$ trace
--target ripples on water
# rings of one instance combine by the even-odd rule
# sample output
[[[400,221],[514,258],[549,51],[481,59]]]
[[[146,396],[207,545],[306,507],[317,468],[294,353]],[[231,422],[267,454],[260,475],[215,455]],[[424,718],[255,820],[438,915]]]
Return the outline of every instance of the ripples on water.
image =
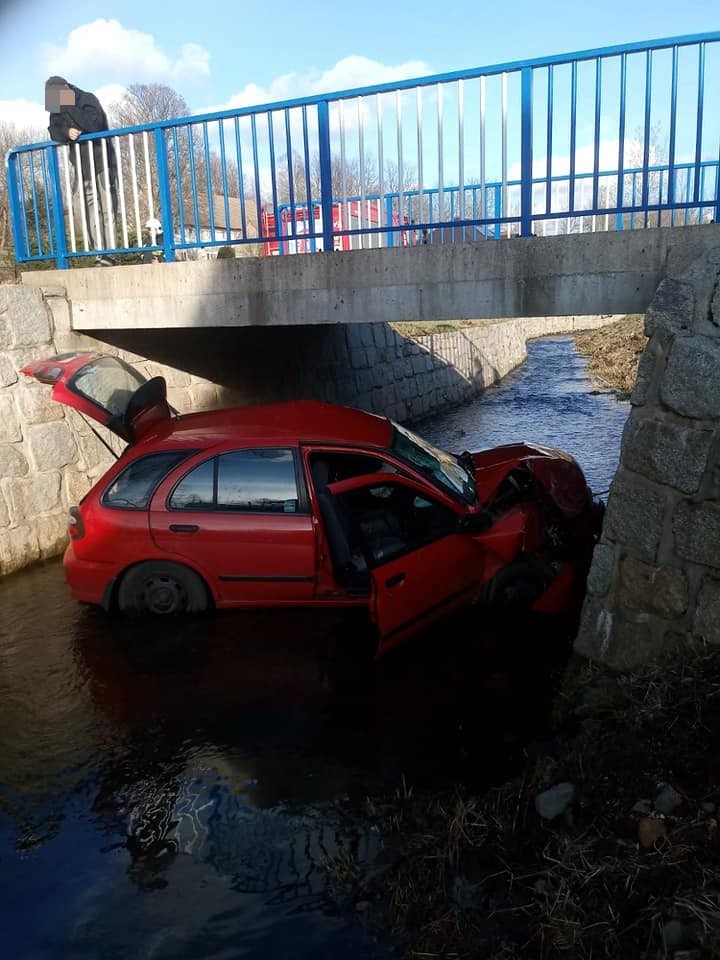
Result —
[[[343,635],[337,617],[295,611],[219,615],[161,629],[127,625],[71,601],[57,560],[0,581],[0,923],[3,956],[13,960],[59,960],[63,958],[315,958],[388,956],[388,951],[375,944],[332,885],[325,865],[341,851],[362,865],[377,856],[377,837],[361,818],[366,794],[394,789],[404,773],[413,784],[439,785],[459,776],[497,777],[516,730],[519,701],[532,717],[537,686],[528,667],[527,689],[508,703],[496,678],[474,659],[473,636],[449,623],[384,660],[364,684],[338,655],[334,639]],[[532,439],[562,447],[576,456],[596,488],[607,488],[614,472],[627,406],[606,395],[592,395],[581,361],[566,338],[531,343],[527,364],[477,402],[422,424],[421,433],[451,449],[477,449],[517,439]],[[472,756],[457,732],[474,729]]]
[[[473,451],[520,440],[533,441],[564,449],[578,460],[594,490],[603,491],[608,489],[617,468],[622,431],[629,413],[629,402],[617,400],[610,392],[595,393],[588,380],[585,360],[575,352],[571,336],[537,340],[529,343],[527,362],[485,393],[479,400],[423,422],[418,430],[431,441],[452,450],[467,449]]]

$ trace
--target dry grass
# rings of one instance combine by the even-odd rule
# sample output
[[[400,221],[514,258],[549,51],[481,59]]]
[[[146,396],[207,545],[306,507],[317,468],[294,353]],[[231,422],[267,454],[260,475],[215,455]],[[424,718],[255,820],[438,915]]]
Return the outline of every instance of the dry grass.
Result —
[[[430,800],[405,800],[399,817],[397,801],[372,805],[371,813],[385,833],[399,830],[407,848],[403,861],[384,882],[381,895],[389,900],[395,931],[404,935],[408,957],[593,960],[601,958],[663,958],[673,953],[664,943],[663,926],[671,920],[680,920],[693,943],[692,958],[720,957],[720,833],[716,819],[699,806],[704,801],[720,802],[720,652],[685,654],[622,678],[580,664],[569,669],[555,715],[566,737],[559,755],[531,763],[521,777],[479,798],[459,792]],[[649,850],[638,846],[638,815],[631,811],[638,799],[654,800],[660,783],[670,782],[684,797],[683,805],[666,822],[668,835]],[[551,824],[538,818],[533,801],[540,790],[565,779],[576,785],[576,801],[570,818]]]
[[[412,338],[416,338],[438,333],[453,332],[462,329],[486,325],[498,321],[490,320],[458,320],[454,321],[441,321],[403,322],[391,323],[390,325],[400,336]]]
[[[321,865],[327,874],[331,882],[337,891],[351,890],[357,883],[360,878],[360,869],[356,861],[348,851],[340,850],[339,852],[322,860]]]
[[[578,352],[589,357],[588,369],[591,376],[599,385],[616,391],[623,396],[629,396],[635,384],[639,359],[647,343],[643,328],[643,317],[639,315],[629,315],[616,322],[596,330],[575,334],[575,341]]]

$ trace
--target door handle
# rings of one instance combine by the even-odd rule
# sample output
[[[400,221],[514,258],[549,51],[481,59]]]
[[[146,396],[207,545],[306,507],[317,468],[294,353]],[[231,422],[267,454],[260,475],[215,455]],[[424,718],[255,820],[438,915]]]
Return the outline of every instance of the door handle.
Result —
[[[406,577],[405,572],[400,572],[389,578],[385,582],[385,586],[389,588],[399,585],[405,581]]]
[[[194,524],[170,524],[169,529],[171,532],[180,533],[194,533],[199,531],[199,526]]]

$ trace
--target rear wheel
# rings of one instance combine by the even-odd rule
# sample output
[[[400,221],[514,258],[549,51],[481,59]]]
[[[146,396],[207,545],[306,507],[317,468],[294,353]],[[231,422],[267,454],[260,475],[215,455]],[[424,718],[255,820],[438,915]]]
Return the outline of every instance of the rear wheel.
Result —
[[[131,568],[122,579],[118,591],[118,607],[123,614],[133,617],[150,616],[168,616],[205,611],[208,605],[207,590],[201,578],[193,571],[179,564],[162,561],[148,561]]]

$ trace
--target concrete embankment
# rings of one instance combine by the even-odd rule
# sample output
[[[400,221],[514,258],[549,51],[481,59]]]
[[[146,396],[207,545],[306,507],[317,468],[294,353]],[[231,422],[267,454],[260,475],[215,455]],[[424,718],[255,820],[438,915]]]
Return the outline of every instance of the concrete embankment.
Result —
[[[98,350],[122,356],[149,376],[161,374],[167,379],[170,401],[180,412],[286,399],[311,398],[352,405],[405,422],[418,421],[449,406],[470,400],[524,361],[528,338],[601,326],[612,318],[551,317],[498,321],[412,339],[404,337],[385,323],[310,328],[105,332],[99,340],[72,332],[71,307],[62,289],[3,285],[0,292],[0,575],[14,571],[38,559],[59,554],[66,543],[66,507],[77,502],[111,463],[111,456],[80,416],[51,401],[49,387],[28,380],[18,372],[28,361],[70,350]]]

